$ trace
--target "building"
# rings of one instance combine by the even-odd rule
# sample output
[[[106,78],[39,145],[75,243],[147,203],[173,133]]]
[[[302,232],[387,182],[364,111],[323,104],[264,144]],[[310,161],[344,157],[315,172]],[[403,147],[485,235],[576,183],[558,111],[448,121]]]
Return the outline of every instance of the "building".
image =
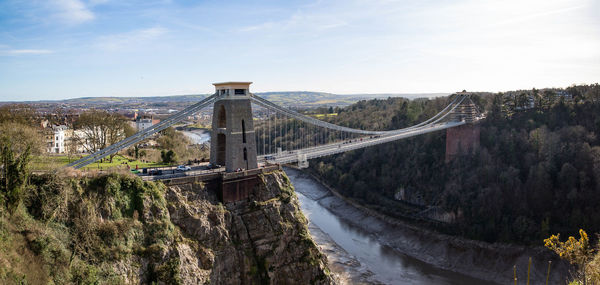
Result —
[[[155,124],[159,123],[161,121],[157,119],[153,119],[153,117],[147,118],[138,117],[136,120],[136,130],[139,131],[146,129],[150,127]]]
[[[572,95],[565,91],[561,90],[560,90],[556,92],[556,96],[557,100],[564,99],[566,101],[572,101],[573,98]]]
[[[58,126],[53,126],[47,129],[45,133],[47,152],[52,153],[65,153],[66,149],[65,146],[66,146],[65,142],[67,127],[64,125],[60,125]]]

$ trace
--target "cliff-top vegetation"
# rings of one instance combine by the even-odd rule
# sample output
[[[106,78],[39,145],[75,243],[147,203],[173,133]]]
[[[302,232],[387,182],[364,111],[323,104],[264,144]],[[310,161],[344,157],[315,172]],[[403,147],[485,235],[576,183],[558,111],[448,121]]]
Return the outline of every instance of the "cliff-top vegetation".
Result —
[[[504,93],[474,93],[471,98],[488,117],[479,123],[481,130],[481,146],[475,153],[456,158],[449,163],[445,162],[445,132],[438,132],[311,161],[311,169],[343,194],[388,215],[403,218],[412,217],[424,209],[436,209],[447,214],[447,223],[435,223],[435,228],[470,238],[491,242],[507,242],[536,245],[541,245],[540,241],[554,233],[573,236],[581,228],[600,233],[600,201],[597,197],[600,188],[600,85],[575,86],[562,90],[526,90]],[[439,98],[431,100],[410,100],[398,98],[383,100],[362,101],[340,110],[337,116],[328,119],[332,122],[362,129],[390,130],[409,126],[425,120],[445,106],[450,98]]]

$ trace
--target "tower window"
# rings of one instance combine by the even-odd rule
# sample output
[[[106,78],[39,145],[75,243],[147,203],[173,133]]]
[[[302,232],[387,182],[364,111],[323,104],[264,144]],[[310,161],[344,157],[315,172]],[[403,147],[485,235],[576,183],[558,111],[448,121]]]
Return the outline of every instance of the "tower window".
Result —
[[[243,143],[246,143],[246,135],[245,122],[246,121],[242,120],[242,133]]]
[[[234,92],[235,95],[245,95],[245,91],[247,90],[244,89],[235,89]]]

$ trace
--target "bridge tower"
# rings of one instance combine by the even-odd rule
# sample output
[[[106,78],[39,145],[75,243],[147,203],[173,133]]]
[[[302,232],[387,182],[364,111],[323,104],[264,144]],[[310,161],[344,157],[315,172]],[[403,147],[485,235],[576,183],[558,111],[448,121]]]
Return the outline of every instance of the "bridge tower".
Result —
[[[253,82],[226,82],[213,84],[219,97],[214,104],[212,125],[210,162],[213,164],[224,165],[227,172],[233,172],[239,169],[253,169],[257,168],[257,155],[251,104],[251,94],[249,90],[249,85]]]
[[[467,123],[472,123],[476,121],[478,112],[477,108],[473,102],[470,97],[467,97],[460,105],[456,107],[456,108],[450,116],[450,119],[454,121],[463,121],[463,120]],[[464,95],[467,96],[471,96],[468,94]]]
[[[446,129],[446,145],[445,162],[447,163],[459,156],[472,154],[479,149],[480,143],[480,127],[477,121],[478,110],[472,100],[468,97],[458,106],[451,115],[450,119],[454,121],[464,121],[466,124],[456,127]],[[460,95],[470,96],[470,94],[465,92],[461,92]]]

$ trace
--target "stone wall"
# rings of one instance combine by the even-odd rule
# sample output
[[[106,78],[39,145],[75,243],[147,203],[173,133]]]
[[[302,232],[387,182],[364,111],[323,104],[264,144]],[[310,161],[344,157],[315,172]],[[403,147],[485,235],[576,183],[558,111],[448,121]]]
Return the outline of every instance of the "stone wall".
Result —
[[[480,142],[480,128],[479,124],[467,124],[452,128],[446,129],[446,148],[445,161],[448,162],[458,156],[471,154],[479,148]]]

